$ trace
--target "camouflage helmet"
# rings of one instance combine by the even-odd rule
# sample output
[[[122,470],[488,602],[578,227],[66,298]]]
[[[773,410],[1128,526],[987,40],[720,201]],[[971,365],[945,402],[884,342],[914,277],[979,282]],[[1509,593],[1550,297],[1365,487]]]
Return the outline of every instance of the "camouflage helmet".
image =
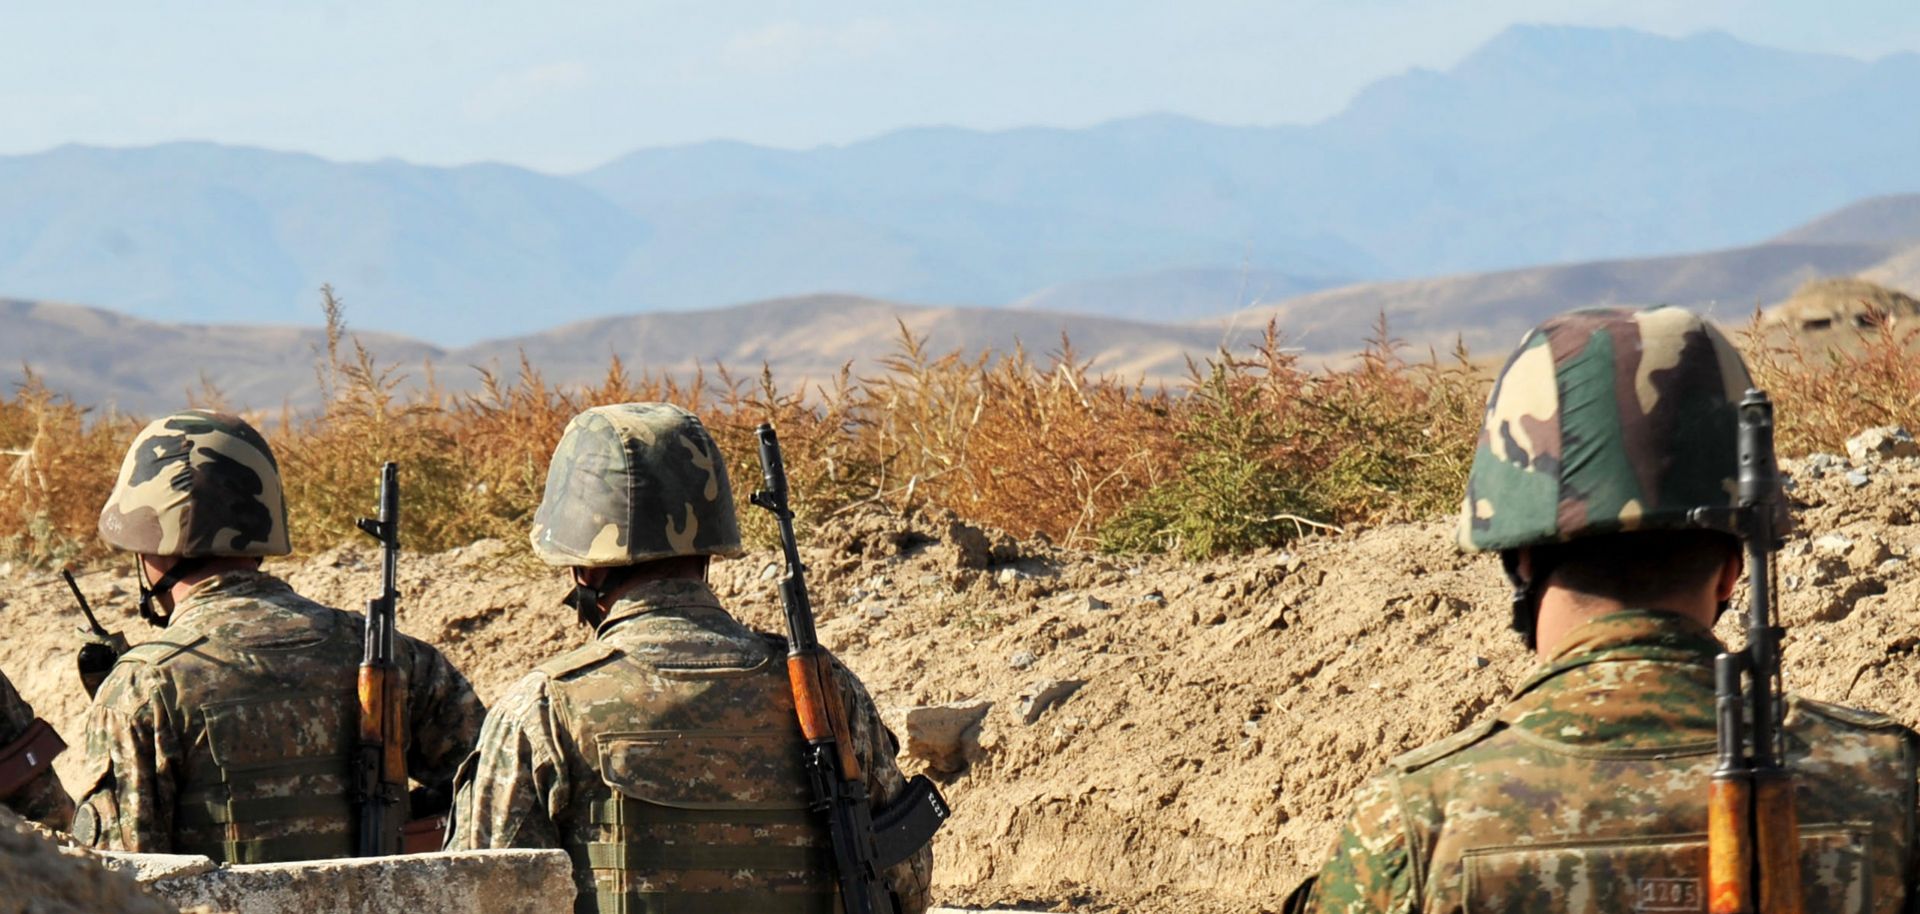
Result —
[[[1465,550],[1507,550],[1611,533],[1691,527],[1687,513],[1695,507],[1732,507],[1737,493],[1737,405],[1752,382],[1744,362],[1721,332],[1694,314],[1676,306],[1647,309],[1607,308],[1576,310],[1550,319],[1528,333],[1505,365],[1491,393],[1470,474],[1457,536]]]
[[[549,565],[582,567],[620,566],[674,556],[733,556],[741,553],[741,539],[724,458],[698,418],[680,407],[664,403],[631,403],[591,408],[571,420],[554,452],[542,501],[536,513],[530,538],[535,553]]]
[[[290,553],[283,492],[276,461],[265,439],[250,424],[235,416],[203,410],[185,410],[154,421],[141,430],[130,447],[97,526],[104,541],[119,550],[153,556],[227,556],[254,557]]]

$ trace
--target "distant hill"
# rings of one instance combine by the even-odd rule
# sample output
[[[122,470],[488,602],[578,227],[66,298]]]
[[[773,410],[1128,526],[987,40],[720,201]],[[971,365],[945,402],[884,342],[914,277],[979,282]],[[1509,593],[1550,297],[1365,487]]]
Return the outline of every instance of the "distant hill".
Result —
[[[1303,277],[1268,270],[1220,269],[1179,269],[1140,274],[1129,274],[1056,285],[1040,290],[1019,300],[1013,307],[1027,310],[1095,314],[1152,322],[1180,322],[1229,313],[1264,302],[1272,302],[1345,283],[1330,277]]]
[[[1156,383],[1183,378],[1187,356],[1206,357],[1225,341],[1221,330],[1208,327],[1177,328],[1089,316],[995,309],[928,308],[850,296],[820,295],[705,311],[646,314],[568,324],[545,332],[450,350],[386,334],[357,334],[382,364],[393,364],[416,385],[431,362],[436,383],[453,393],[477,389],[480,368],[513,373],[523,353],[550,383],[587,385],[602,378],[614,354],[634,373],[672,373],[682,377],[723,364],[745,382],[754,382],[764,362],[785,388],[828,381],[846,364],[870,372],[899,347],[901,327],[927,339],[930,355],[962,350],[970,357],[987,348],[1008,354],[1021,345],[1040,360],[1059,349],[1063,333],[1070,335],[1078,358],[1093,361],[1095,371]],[[320,330],[246,325],[171,325],[73,305],[0,300],[0,383],[13,385],[29,367],[54,391],[100,409],[148,414],[181,407],[211,384],[237,409],[310,408],[319,398],[315,369],[325,337]]]
[[[1910,252],[1893,245],[1826,245],[1777,243],[1700,254],[1580,263],[1408,281],[1360,284],[1303,295],[1274,305],[1251,308],[1211,322],[1223,328],[1277,321],[1290,341],[1310,352],[1333,355],[1358,349],[1383,313],[1394,336],[1416,345],[1446,349],[1458,338],[1476,352],[1500,352],[1515,344],[1527,329],[1554,313],[1583,306],[1672,304],[1684,306],[1738,326],[1756,310],[1783,300],[1802,284],[1814,278],[1868,273]]]
[[[1778,236],[1775,240],[1788,243],[1839,244],[1920,242],[1920,194],[1905,194],[1870,198],[1851,204]]]
[[[91,302],[152,321],[317,324],[312,289],[333,281],[364,327],[456,347],[608,315],[704,308],[839,289],[889,300],[996,306],[1014,303],[1136,317],[1197,316],[1235,273],[1264,277],[1276,297],[1333,277],[1379,280],[1739,247],[1779,234],[1817,213],[1873,195],[1920,191],[1920,118],[1897,117],[1920,91],[1920,55],[1866,61],[1753,47],[1718,33],[1671,39],[1626,30],[1518,26],[1444,72],[1417,70],[1369,86],[1338,116],[1311,126],[1225,127],[1162,114],[1079,129],[908,129],[862,142],[793,152],[725,142],[638,151],[579,175],[553,176],[497,164],[439,169],[400,162],[338,163],[298,154],[189,143],[121,150],[70,147],[0,159],[0,290],[20,298]],[[1153,302],[1122,294],[1139,280],[1155,285]],[[1851,243],[1823,229],[1806,243]]]

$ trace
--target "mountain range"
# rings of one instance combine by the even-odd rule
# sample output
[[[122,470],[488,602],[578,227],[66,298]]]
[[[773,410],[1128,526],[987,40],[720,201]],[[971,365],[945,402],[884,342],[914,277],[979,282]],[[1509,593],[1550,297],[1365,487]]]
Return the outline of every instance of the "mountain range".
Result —
[[[407,335],[448,351],[585,320],[835,292],[951,306],[1015,307],[1158,321],[1215,320],[1252,304],[1312,320],[1347,321],[1354,300],[1334,286],[1751,246],[1836,207],[1874,195],[1920,190],[1920,119],[1898,115],[1920,91],[1920,54],[1868,60],[1758,48],[1714,32],[1675,40],[1627,30],[1529,26],[1509,29],[1447,71],[1416,70],[1372,84],[1338,115],[1314,125],[1231,127],[1160,114],[1080,129],[910,129],[851,144],[793,151],[725,141],[639,151],[580,174],[550,175],[505,165],[431,167],[396,161],[344,163],[293,153],[186,142],[131,150],[72,146],[0,159],[0,292],[26,300],[83,301],[152,322],[313,325],[317,285],[334,283],[362,329]]]
[[[1756,245],[1684,255],[1617,259],[1414,280],[1362,283],[1286,297],[1223,316],[1167,323],[1022,308],[928,307],[840,294],[784,298],[725,308],[597,318],[453,349],[380,332],[357,334],[381,363],[397,365],[419,383],[431,364],[435,382],[452,393],[477,389],[481,370],[512,373],[523,357],[553,383],[576,384],[597,381],[617,355],[631,372],[672,373],[682,378],[723,365],[746,384],[766,364],[784,389],[828,381],[845,366],[869,373],[900,348],[903,332],[924,340],[931,355],[1024,349],[1040,358],[1061,348],[1063,334],[1098,373],[1154,384],[1176,385],[1187,375],[1188,362],[1259,341],[1270,320],[1312,361],[1338,361],[1362,344],[1381,316],[1417,359],[1461,341],[1480,359],[1501,354],[1529,326],[1557,311],[1587,305],[1668,303],[1690,306],[1738,330],[1758,308],[1779,303],[1810,278],[1852,274],[1911,292],[1920,292],[1920,194],[1865,199]],[[165,323],[74,305],[0,299],[0,382],[20,379],[7,369],[27,365],[53,389],[86,404],[148,414],[177,407],[211,384],[234,406],[311,408],[319,397],[314,368],[325,339],[319,329]]]

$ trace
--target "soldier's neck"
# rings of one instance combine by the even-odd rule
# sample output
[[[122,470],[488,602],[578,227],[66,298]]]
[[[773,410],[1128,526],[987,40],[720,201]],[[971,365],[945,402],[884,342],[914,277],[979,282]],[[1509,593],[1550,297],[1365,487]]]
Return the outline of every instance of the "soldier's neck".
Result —
[[[1556,656],[1562,643],[1569,634],[1582,625],[1602,616],[1630,609],[1647,609],[1673,613],[1693,620],[1710,629],[1717,614],[1717,604],[1710,593],[1676,594],[1648,605],[1628,605],[1620,601],[1581,593],[1551,583],[1542,594],[1536,619],[1536,655],[1543,662]]]

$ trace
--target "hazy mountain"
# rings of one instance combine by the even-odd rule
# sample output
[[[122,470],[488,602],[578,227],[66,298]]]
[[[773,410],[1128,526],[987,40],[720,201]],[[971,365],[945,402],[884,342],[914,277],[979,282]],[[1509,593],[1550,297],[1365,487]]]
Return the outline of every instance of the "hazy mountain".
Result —
[[[1338,116],[1309,127],[1219,127],[1169,115],[1139,118],[1082,129],[908,129],[859,143],[790,152],[728,142],[639,151],[577,176],[551,176],[499,165],[435,169],[391,161],[346,165],[303,155],[188,143],[122,151],[73,147],[0,159],[0,291],[21,297],[87,301],[158,321],[317,323],[313,289],[335,282],[361,325],[457,346],[605,315],[698,308],[839,289],[892,300],[999,305],[1016,302],[1162,318],[1220,300],[1225,275],[1262,276],[1273,290],[1306,287],[1322,276],[1386,279],[1734,247],[1779,234],[1814,214],[1875,194],[1920,191],[1920,118],[1898,116],[1920,92],[1920,55],[1897,55],[1872,62],[1751,47],[1719,33],[1674,40],[1625,30],[1525,27],[1508,30],[1446,72],[1418,70],[1375,83]]]

